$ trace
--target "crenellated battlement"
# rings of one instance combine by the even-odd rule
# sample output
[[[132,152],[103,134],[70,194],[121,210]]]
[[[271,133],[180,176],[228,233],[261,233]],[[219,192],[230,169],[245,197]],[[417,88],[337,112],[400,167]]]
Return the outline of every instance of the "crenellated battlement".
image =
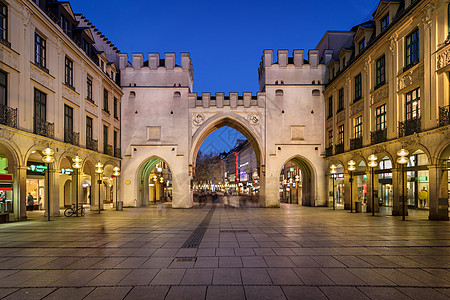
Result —
[[[277,61],[274,62],[273,50],[267,48],[263,53],[258,70],[260,91],[264,91],[266,85],[275,84],[287,84],[310,84],[313,82],[323,82],[324,76],[325,65],[320,63],[319,56],[319,50],[315,49],[308,50],[308,61],[304,57],[304,49],[294,49],[291,57],[288,50],[277,50]]]
[[[222,108],[228,106],[232,108],[236,108],[240,106],[245,108],[256,107],[264,108],[265,104],[265,92],[258,92],[257,95],[254,95],[250,92],[244,92],[241,96],[236,92],[231,92],[227,95],[224,93],[219,92],[212,96],[211,97],[211,93],[202,93],[200,96],[196,93],[189,93],[189,107],[192,108],[200,107],[207,108],[211,107]]]
[[[131,62],[130,64],[128,54],[124,53],[119,54],[119,68],[121,72],[121,86],[153,86],[166,87],[181,86],[188,87],[192,91],[193,75],[193,68],[189,53],[180,53],[180,64],[176,64],[176,54],[172,52],[164,53],[164,58],[161,58],[159,53],[148,53],[148,59],[144,60],[144,53],[132,53]]]

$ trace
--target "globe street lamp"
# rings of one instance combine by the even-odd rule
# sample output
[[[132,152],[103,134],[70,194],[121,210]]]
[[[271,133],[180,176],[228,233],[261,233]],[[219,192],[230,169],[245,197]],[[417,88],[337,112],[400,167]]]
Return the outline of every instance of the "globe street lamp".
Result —
[[[298,191],[298,186],[300,179],[299,177],[301,176],[297,175],[295,177],[296,186],[296,190],[297,204],[299,204]]]
[[[156,205],[156,189],[157,175],[154,175],[152,179],[153,179],[154,185],[154,201]]]
[[[292,188],[293,184],[293,180],[291,177],[289,180],[289,189],[290,187],[289,191],[290,193],[289,199],[289,203],[292,204],[292,194],[293,190]]]
[[[162,203],[165,197],[165,193],[164,191],[165,187],[163,183],[164,183],[164,178],[161,174],[160,181],[159,179],[162,189],[162,197],[160,197],[160,200]]]
[[[356,169],[356,165],[355,161],[351,160],[348,163],[348,169],[350,172],[350,184],[351,190],[350,194],[351,202],[350,200],[351,208],[351,214],[353,211],[353,176],[352,178],[353,173]]]
[[[49,222],[50,220],[50,182],[49,184],[50,179],[50,175],[49,171],[50,163],[52,163],[54,161],[54,157],[52,156],[54,153],[54,151],[48,147],[41,152],[45,155],[44,156],[42,159],[45,164],[46,164],[47,174],[47,218]]]
[[[330,173],[333,175],[331,175],[333,183],[333,189],[332,187],[333,193],[333,210],[335,210],[335,192],[334,188],[335,184],[335,175],[337,171],[336,172],[336,167],[333,163],[330,167]]]
[[[116,210],[118,210],[118,197],[117,192],[118,186],[117,188],[118,182],[118,178],[120,175],[120,168],[116,166],[116,167],[113,168],[114,173],[112,175],[116,178],[115,189],[116,205]]]
[[[94,166],[96,167],[95,171],[99,176],[98,183],[99,187],[98,198],[98,212],[100,215],[101,209],[100,205],[101,197],[101,186],[102,182],[103,164],[100,162],[99,162]]]
[[[405,192],[405,188],[404,169],[404,165],[408,163],[409,159],[408,160],[409,151],[405,149],[401,148],[397,153],[398,158],[397,159],[397,163],[401,165],[402,167],[401,173],[402,175],[402,220],[405,221],[406,209]]]
[[[373,154],[371,154],[368,158],[369,162],[368,164],[371,168],[372,174],[371,178],[372,190],[372,216],[376,215],[375,214],[375,198],[374,179],[374,168],[378,165],[377,161],[377,157]]]
[[[82,167],[81,163],[83,160],[77,155],[72,159],[73,163],[72,166],[75,170],[76,180],[76,217],[78,217],[78,196],[79,198],[78,192],[79,194],[78,187],[78,182],[79,178],[78,177],[79,173],[79,169]]]

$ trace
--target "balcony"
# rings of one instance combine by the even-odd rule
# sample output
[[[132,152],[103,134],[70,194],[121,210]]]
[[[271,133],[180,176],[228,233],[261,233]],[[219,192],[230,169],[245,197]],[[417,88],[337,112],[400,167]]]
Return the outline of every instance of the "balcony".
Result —
[[[412,119],[403,121],[404,122],[399,122],[399,129],[398,127],[399,133],[399,137],[403,137],[417,133],[421,132],[421,119],[420,117]]]
[[[439,127],[443,126],[450,125],[450,105],[446,106],[439,107]]]
[[[371,134],[371,145],[376,144],[384,142],[387,140],[387,129],[381,129],[383,130],[372,131]]]
[[[44,120],[42,120],[38,117],[34,117],[34,133],[36,134],[50,138],[54,138],[54,123],[51,123]]]
[[[333,155],[333,146],[329,146],[331,147],[328,147],[324,150],[326,151],[325,153],[326,157],[329,157]]]
[[[350,150],[354,150],[362,148],[362,137],[356,137],[358,138],[350,139]]]
[[[344,152],[344,143],[339,144],[335,145],[335,153],[336,155]]]
[[[12,108],[2,105],[0,105],[0,124],[2,124],[11,127],[17,128],[17,108]]]
[[[114,157],[120,158],[121,156],[121,152],[120,148],[114,148]]]
[[[103,149],[104,154],[106,154],[112,156],[113,156],[113,147],[111,145],[105,144],[104,145]]]
[[[73,131],[69,129],[65,129],[64,132],[64,142],[69,143],[76,146],[79,146],[79,133]]]
[[[97,151],[98,151],[98,140],[95,140],[91,138],[87,137],[86,140],[86,148],[90,150]]]

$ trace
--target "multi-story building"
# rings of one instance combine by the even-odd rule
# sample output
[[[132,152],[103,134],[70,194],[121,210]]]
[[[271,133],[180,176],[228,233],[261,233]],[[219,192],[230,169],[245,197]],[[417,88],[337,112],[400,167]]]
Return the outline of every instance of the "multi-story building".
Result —
[[[50,216],[60,215],[59,209],[77,203],[74,195],[78,195],[78,202],[90,204],[92,209],[98,209],[100,199],[110,201],[113,196],[115,179],[111,176],[113,168],[120,166],[120,101],[122,94],[118,81],[117,63],[119,51],[82,15],[74,14],[69,3],[55,0],[38,1],[18,0],[0,0],[0,191],[1,195],[0,212],[16,220],[26,219],[28,208],[47,210],[47,204],[50,199]],[[52,149],[54,161],[46,166],[43,161],[45,147]],[[103,183],[99,185],[96,180],[101,176],[96,173],[95,165],[99,162],[104,165],[103,174]],[[74,164],[77,155],[82,160],[81,164]],[[30,193],[32,200],[26,200]]]
[[[358,25],[347,32],[327,32],[317,47],[324,62],[328,64],[328,78],[324,94],[326,110],[325,130],[326,144],[326,160],[337,167],[336,185],[328,184],[330,199],[344,197],[345,208],[354,207],[350,199],[366,202],[368,211],[378,211],[380,206],[392,207],[392,215],[402,215],[403,193],[409,209],[429,209],[429,218],[435,220],[448,220],[448,197],[449,183],[448,172],[450,152],[449,107],[450,43],[450,4],[444,0],[424,1],[380,1],[372,20]],[[404,166],[397,162],[397,152],[403,148],[409,151],[409,162]],[[376,156],[376,166],[370,168],[368,156],[372,154]],[[357,169],[351,173],[348,169],[348,163],[353,160]],[[351,184],[349,176],[353,176],[353,194],[350,196]],[[372,208],[372,195],[375,200]]]

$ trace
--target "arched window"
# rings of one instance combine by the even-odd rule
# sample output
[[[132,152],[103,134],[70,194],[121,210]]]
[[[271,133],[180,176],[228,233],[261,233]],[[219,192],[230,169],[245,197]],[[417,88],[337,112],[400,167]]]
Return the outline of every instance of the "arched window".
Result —
[[[181,97],[181,93],[179,91],[175,91],[173,97],[176,98],[180,98]]]
[[[130,91],[129,95],[129,99],[134,99],[136,95],[137,94],[133,91]]]
[[[312,96],[320,96],[320,90],[316,89],[312,90]]]
[[[275,95],[278,96],[283,96],[284,93],[283,90],[279,89],[275,91]]]

